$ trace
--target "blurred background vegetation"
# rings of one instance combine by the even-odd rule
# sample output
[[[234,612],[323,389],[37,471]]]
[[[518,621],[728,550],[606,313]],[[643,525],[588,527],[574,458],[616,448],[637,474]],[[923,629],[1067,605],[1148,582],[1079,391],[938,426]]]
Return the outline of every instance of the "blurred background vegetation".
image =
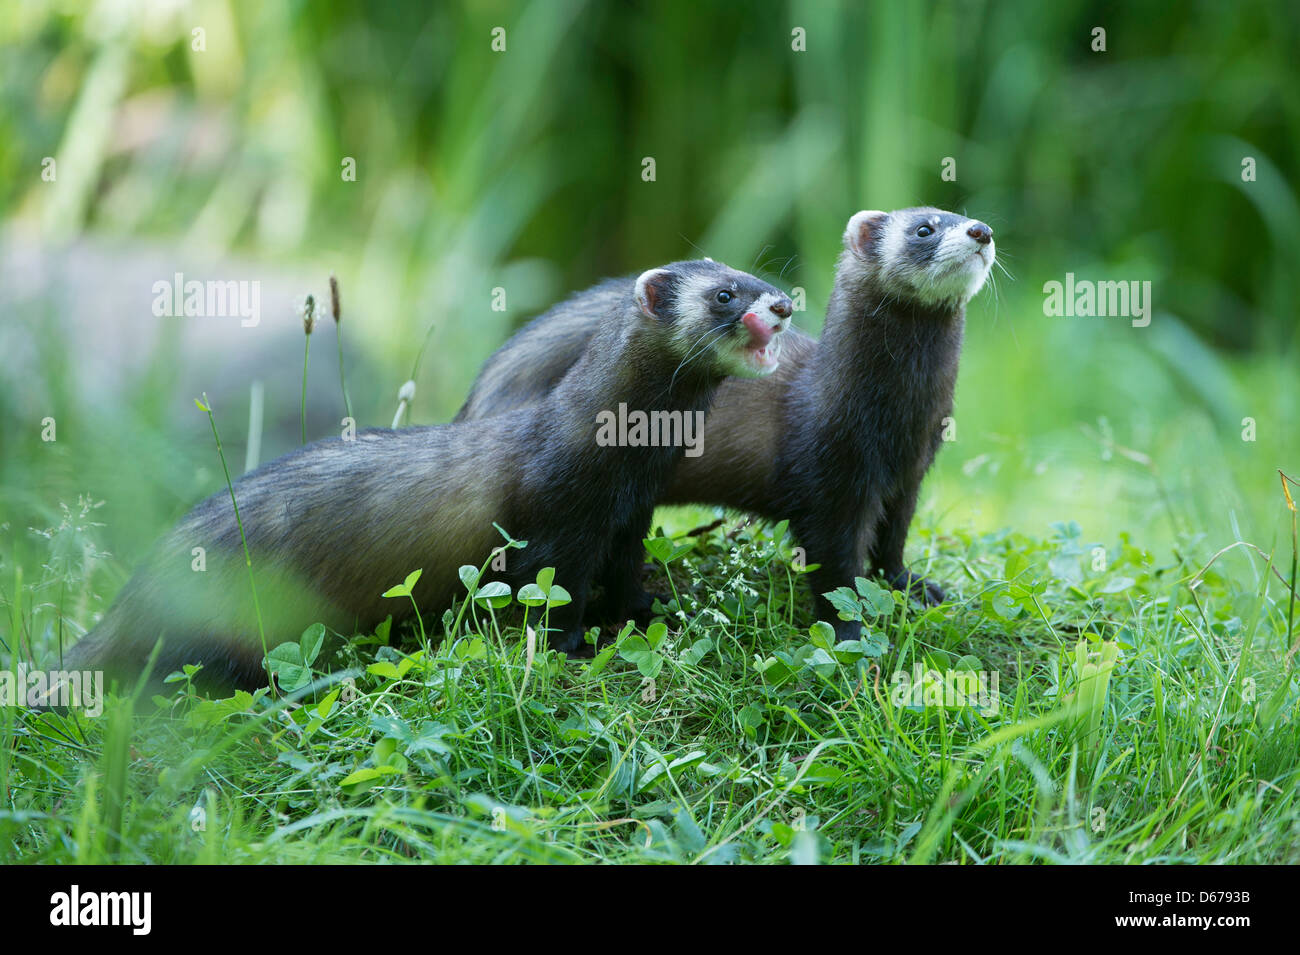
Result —
[[[211,393],[236,472],[244,457],[251,383],[266,381],[267,417],[261,461],[296,445],[302,341],[292,295],[321,290],[331,270],[342,281],[350,392],[362,425],[385,425],[431,324],[412,414],[417,423],[452,416],[482,360],[531,314],[600,278],[703,253],[807,291],[800,326],[817,333],[845,220],[856,210],[933,203],[988,221],[1010,274],[972,302],[957,401],[957,435],[923,489],[924,526],[1047,534],[1049,521],[1079,521],[1085,539],[1112,544],[1127,530],[1153,551],[1199,538],[1213,550],[1241,537],[1272,550],[1289,527],[1275,469],[1300,472],[1297,312],[1300,7],[1288,2],[974,2],[609,3],[545,0],[462,3],[242,0],[22,1],[0,16],[0,416],[0,493],[5,593],[20,566],[54,592],[89,576],[95,584],[67,617],[83,627],[162,529],[222,481],[206,420],[189,399]],[[242,336],[236,319],[157,319],[150,312],[151,284],[184,269],[188,278],[261,280],[263,326]],[[1079,278],[1151,280],[1155,315],[1148,329],[1118,318],[1046,318],[1042,283]],[[313,345],[311,436],[337,433],[342,410],[330,322]],[[40,441],[44,417],[57,419],[58,441]],[[1242,158],[1255,159],[1255,181],[1242,181]],[[507,309],[494,312],[492,289],[505,288]],[[940,178],[946,156],[955,160],[956,181]],[[1094,28],[1105,28],[1106,51],[1093,51]],[[643,158],[655,159],[655,181],[643,181]],[[1243,441],[1243,418],[1254,419],[1256,441]],[[505,28],[505,51],[492,50],[495,27]]]

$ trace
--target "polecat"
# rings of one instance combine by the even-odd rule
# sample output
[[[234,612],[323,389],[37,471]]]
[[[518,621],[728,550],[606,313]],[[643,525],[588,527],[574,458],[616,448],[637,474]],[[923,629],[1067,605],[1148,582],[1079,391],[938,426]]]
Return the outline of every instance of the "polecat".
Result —
[[[929,207],[891,212],[863,211],[849,219],[820,344],[794,329],[787,335],[780,369],[762,380],[730,380],[721,385],[706,424],[708,449],[701,457],[683,459],[661,503],[713,503],[753,512],[773,520],[788,518],[810,564],[821,565],[811,576],[820,612],[835,623],[840,638],[857,636],[852,626],[840,621],[820,594],[850,583],[868,565],[895,587],[933,604],[944,600],[940,586],[906,571],[902,552],[920,484],[941,442],[942,419],[950,415],[967,303],[983,285],[996,255],[991,229],[981,222]],[[627,286],[627,278],[573,296],[524,327],[488,360],[456,420],[470,420],[517,407],[555,387],[590,338],[602,309]]]
[[[780,290],[745,273],[709,261],[681,262],[644,272],[617,295],[604,297],[588,331],[590,347],[569,357],[573,368],[547,396],[512,413],[478,421],[401,430],[368,429],[349,441],[331,437],[293,452],[235,481],[234,494],[251,556],[258,601],[253,602],[231,495],[224,489],[199,504],[165,538],[64,666],[126,676],[138,673],[159,636],[165,638],[156,674],[201,662],[210,684],[250,688],[265,683],[258,611],[268,648],[297,637],[316,620],[342,633],[366,632],[391,612],[397,618],[410,612],[412,603],[380,596],[418,567],[424,571],[413,591],[419,607],[439,610],[465,594],[457,568],[482,565],[503,542],[494,522],[528,546],[508,552],[505,579],[513,587],[534,580],[539,568],[551,566],[573,601],[551,613],[552,646],[569,652],[581,646],[584,611],[592,581],[602,584],[614,605],[630,602],[653,509],[684,449],[680,446],[606,446],[597,440],[600,416],[620,408],[703,413],[724,375],[765,375],[776,369],[781,338],[792,302]],[[206,569],[199,571],[195,548],[203,548]]]

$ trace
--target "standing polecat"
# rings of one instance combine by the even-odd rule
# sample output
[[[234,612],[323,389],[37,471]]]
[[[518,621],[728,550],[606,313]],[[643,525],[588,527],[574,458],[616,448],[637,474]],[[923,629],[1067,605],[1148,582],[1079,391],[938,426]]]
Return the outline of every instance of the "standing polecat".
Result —
[[[982,288],[996,255],[991,229],[983,223],[927,206],[891,212],[862,211],[848,221],[821,344],[794,330],[787,334],[780,370],[764,380],[729,380],[720,387],[707,422],[707,452],[700,457],[683,459],[661,503],[713,503],[753,512],[773,520],[788,518],[810,564],[821,565],[811,576],[820,612],[835,623],[841,639],[857,635],[819,595],[851,582],[868,564],[894,587],[933,604],[943,600],[943,591],[933,582],[909,574],[903,563],[904,544],[920,485],[941,441],[942,420],[951,413],[967,301]],[[517,407],[557,386],[592,334],[605,304],[625,291],[629,278],[603,284],[561,303],[520,330],[488,360],[456,420],[470,420]]]
[[[708,261],[676,263],[645,272],[604,304],[589,330],[589,344],[562,382],[544,398],[510,414],[452,425],[361,432],[352,442],[333,437],[299,449],[236,480],[233,491],[251,555],[257,598],[253,599],[231,495],[224,489],[199,504],[165,537],[90,634],[73,649],[67,667],[137,675],[159,636],[164,638],[157,674],[201,662],[209,684],[252,688],[265,682],[259,612],[268,648],[297,637],[317,620],[342,633],[367,632],[387,615],[405,616],[412,603],[380,596],[418,567],[424,571],[413,591],[418,606],[438,610],[465,593],[457,568],[482,565],[503,542],[494,522],[528,546],[508,552],[504,579],[514,587],[533,580],[541,567],[551,566],[573,601],[551,613],[552,647],[571,651],[581,646],[583,617],[591,582],[600,582],[615,605],[631,601],[654,505],[684,450],[683,446],[609,446],[598,439],[598,421],[622,409],[702,415],[724,375],[765,375],[777,368],[780,337],[792,308],[784,293],[751,275]]]

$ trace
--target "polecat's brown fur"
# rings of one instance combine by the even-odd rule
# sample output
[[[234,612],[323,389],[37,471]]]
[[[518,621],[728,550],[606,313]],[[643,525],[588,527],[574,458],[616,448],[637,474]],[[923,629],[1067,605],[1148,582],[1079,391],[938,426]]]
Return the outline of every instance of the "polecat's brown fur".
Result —
[[[848,583],[868,565],[896,587],[933,603],[944,599],[939,586],[907,572],[902,555],[920,484],[939,446],[943,418],[951,414],[966,304],[984,282],[996,254],[991,230],[981,222],[930,207],[892,212],[860,212],[849,220],[820,344],[795,329],[786,334],[780,369],[765,379],[724,381],[707,420],[707,453],[682,460],[661,503],[715,503],[777,519],[788,518],[810,564],[821,565],[810,577],[824,617],[837,617],[820,595]],[[470,420],[518,406],[548,393],[586,344],[600,309],[626,285],[627,279],[595,287],[560,304],[519,331],[488,360],[456,420]],[[856,636],[851,625],[837,621],[840,638]]]
[[[411,611],[410,602],[380,596],[418,567],[424,571],[413,592],[418,605],[435,611],[466,595],[457,573],[462,564],[481,566],[503,541],[494,522],[528,546],[508,553],[504,579],[516,588],[548,565],[574,599],[551,613],[552,646],[571,651],[579,647],[589,587],[596,580],[618,605],[631,601],[652,510],[684,448],[598,446],[598,415],[618,408],[702,412],[724,374],[765,374],[776,362],[768,339],[784,327],[791,303],[779,289],[714,262],[680,262],[644,273],[604,305],[589,331],[590,345],[553,392],[513,413],[455,425],[361,432],[353,442],[332,438],[301,448],[235,481],[234,492],[252,558],[259,606],[254,606],[231,495],[224,489],[202,502],[167,535],[89,635],[74,648],[66,666],[129,678],[139,673],[158,637],[164,639],[156,675],[200,662],[210,684],[251,688],[265,683],[258,608],[268,647],[296,638],[316,620],[342,633],[367,632],[389,612],[399,618]],[[206,571],[195,571],[193,548],[205,550]]]

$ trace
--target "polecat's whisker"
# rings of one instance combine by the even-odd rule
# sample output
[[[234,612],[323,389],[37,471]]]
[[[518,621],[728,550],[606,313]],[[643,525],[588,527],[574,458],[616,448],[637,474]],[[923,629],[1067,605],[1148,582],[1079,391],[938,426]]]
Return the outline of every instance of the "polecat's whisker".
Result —
[[[707,331],[688,349],[688,353],[679,363],[670,380],[669,391],[674,387],[677,376],[688,364],[693,358],[703,354],[707,351],[708,343],[704,343],[710,334],[730,332],[730,326],[719,326]]]

